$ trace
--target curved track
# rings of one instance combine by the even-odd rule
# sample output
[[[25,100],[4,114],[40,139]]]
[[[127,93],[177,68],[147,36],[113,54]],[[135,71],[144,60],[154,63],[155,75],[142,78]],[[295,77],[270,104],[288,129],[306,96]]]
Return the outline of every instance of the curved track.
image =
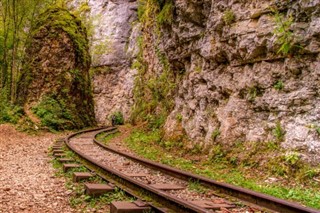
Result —
[[[166,206],[168,203],[168,208],[175,212],[211,212],[222,209],[226,209],[226,212],[255,212],[255,207],[259,206],[258,213],[262,209],[279,212],[304,212],[315,213],[320,211],[313,209],[304,207],[300,205],[263,194],[231,185],[214,181],[210,179],[183,171],[161,164],[157,163],[115,150],[103,144],[96,139],[96,135],[103,132],[113,133],[118,130],[113,127],[82,131],[66,137],[65,141],[68,147],[82,158],[99,168],[113,175],[122,182],[126,182],[126,186],[135,190],[140,188],[154,195],[159,199],[165,200]],[[254,208],[248,206],[236,205],[234,200],[232,201],[219,197],[216,192],[217,190],[231,196],[251,204]],[[191,182],[201,184],[206,186],[206,193],[195,193],[188,187]],[[170,189],[162,189],[167,186]]]

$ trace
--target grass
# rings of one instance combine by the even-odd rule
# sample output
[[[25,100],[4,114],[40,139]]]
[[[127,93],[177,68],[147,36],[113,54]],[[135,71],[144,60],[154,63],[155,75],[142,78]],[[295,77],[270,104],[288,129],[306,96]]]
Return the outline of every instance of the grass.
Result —
[[[115,137],[119,136],[120,133],[119,132],[113,133],[112,134],[103,132],[104,133],[100,133],[97,137],[97,140],[101,142],[102,142],[107,145],[111,139],[115,138]]]
[[[199,193],[204,194],[209,190],[203,186],[197,181],[189,181],[188,189],[192,191],[198,192]]]
[[[276,138],[278,141],[283,141],[285,136],[285,131],[281,126],[281,124],[279,120],[276,124],[275,128],[273,130],[273,134]]]
[[[191,153],[183,148],[175,148],[167,149],[161,145],[161,135],[159,130],[149,132],[145,132],[141,130],[135,130],[125,141],[127,146],[137,154],[148,159],[159,162],[184,170],[197,174],[208,177],[215,180],[232,184],[280,198],[302,203],[304,205],[315,208],[320,209],[320,193],[318,189],[320,184],[310,179],[305,182],[289,175],[288,177],[262,170],[257,163],[256,157],[265,153],[272,153],[279,149],[279,144],[276,142],[268,142],[262,147],[251,144],[248,151],[243,144],[239,143],[234,149],[246,154],[244,160],[241,160],[241,155],[230,157],[229,153],[220,146],[213,151],[212,156],[204,156],[202,160],[196,162],[187,158]],[[286,168],[291,168],[292,159],[296,162],[295,154],[291,156],[283,157],[276,159],[268,159],[278,165],[280,165]],[[316,169],[309,169],[304,172],[307,177],[310,173],[312,177],[319,174]],[[275,177],[281,181],[270,183],[266,181],[270,176]],[[196,183],[190,182],[189,187],[195,190],[201,190]],[[283,171],[285,175],[287,171]]]

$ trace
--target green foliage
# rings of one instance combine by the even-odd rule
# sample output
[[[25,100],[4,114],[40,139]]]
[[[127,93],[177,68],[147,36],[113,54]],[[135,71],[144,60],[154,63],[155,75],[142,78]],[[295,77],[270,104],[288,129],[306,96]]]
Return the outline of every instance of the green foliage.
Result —
[[[254,85],[253,87],[249,87],[247,93],[247,100],[250,101],[254,101],[257,96],[258,92],[256,87]]]
[[[190,151],[191,154],[200,154],[202,151],[203,150],[200,144],[198,143],[196,143],[192,148]]]
[[[35,35],[44,28],[59,29],[63,30],[65,32],[70,36],[73,43],[76,48],[77,54],[79,58],[78,63],[82,63],[85,68],[90,65],[91,58],[88,51],[89,50],[86,29],[83,25],[80,19],[73,15],[67,10],[59,7],[50,8],[42,14],[37,22],[33,32],[33,35]],[[53,34],[50,36],[59,36],[57,35]]]
[[[308,206],[320,209],[320,201],[319,184],[312,185],[308,184],[310,179],[320,174],[320,169],[312,168],[302,171],[300,166],[291,167],[282,155],[277,156],[275,150],[281,154],[284,152],[276,142],[258,143],[240,142],[230,151],[234,153],[228,153],[220,144],[211,152],[217,156],[209,158],[207,161],[191,161],[182,156],[177,154],[177,149],[160,149],[158,145],[161,139],[159,131],[154,132],[134,131],[125,141],[129,147],[137,154],[146,158],[198,174],[219,181],[233,184],[259,192],[282,198],[300,202]],[[265,178],[270,176],[267,171],[263,171],[263,162],[267,163],[272,160],[270,166],[270,172],[273,168],[272,175],[283,173],[279,176],[288,176],[288,179],[283,180],[279,178],[276,183],[266,183]],[[247,158],[260,163],[260,167],[248,169],[242,166],[242,154],[250,153]],[[204,191],[200,184],[194,181],[190,181],[188,186],[190,190],[200,191],[200,193]],[[304,179],[302,182],[298,182],[297,176],[301,171]],[[299,161],[292,165],[296,165],[300,163]]]
[[[290,53],[294,46],[293,43],[294,39],[294,35],[292,31],[291,32],[291,27],[293,23],[293,18],[292,16],[286,17],[278,12],[275,12],[274,18],[276,23],[276,26],[274,30],[274,33],[276,37],[276,43],[280,45],[280,47],[277,53],[282,53],[283,55],[287,55]]]
[[[119,136],[119,132],[113,133],[110,134],[109,132],[105,133],[104,131],[103,133],[101,133],[97,136],[97,140],[103,142],[104,144],[108,144],[109,141],[114,138],[118,136]]]
[[[180,124],[182,122],[183,116],[181,114],[177,114],[176,117],[177,120]]]
[[[221,133],[219,129],[215,129],[212,133],[211,137],[213,141],[216,141],[217,138]]]
[[[173,4],[172,0],[166,0],[165,4],[161,11],[160,11],[156,17],[157,23],[160,25],[167,24],[171,24],[173,19]]]
[[[285,134],[285,130],[281,127],[281,124],[279,120],[276,124],[275,128],[273,130],[273,134],[276,138],[278,141],[283,141],[284,139]]]
[[[300,157],[298,153],[296,152],[292,152],[288,153],[284,156],[285,162],[289,164],[291,166],[295,166],[298,162],[300,159]]]
[[[40,118],[42,126],[47,126],[50,130],[55,131],[59,130],[72,129],[74,126],[72,113],[68,108],[66,104],[62,101],[57,100],[52,97],[44,97],[40,103],[36,106],[32,108],[32,111]]]
[[[142,53],[144,47],[142,37],[138,41],[140,49],[137,60],[131,66],[139,71],[135,79],[134,95],[135,103],[131,117],[132,122],[141,121],[147,121],[151,129],[156,129],[162,127],[165,121],[168,114],[173,108],[173,100],[172,96],[174,91],[176,87],[175,81],[175,77],[174,73],[170,69],[170,65],[167,58],[158,49],[156,52],[158,58],[162,66],[163,70],[159,73],[148,77],[148,79],[145,79],[145,74],[147,71],[147,64],[144,60]]]
[[[114,119],[114,121],[113,121],[115,125],[123,125],[124,123],[124,118],[122,112],[118,111],[116,112],[115,112],[111,115],[111,119]]]
[[[208,189],[200,184],[199,181],[196,181],[190,180],[188,184],[188,189],[192,191],[199,192],[197,193],[205,194],[208,190]]]
[[[23,115],[24,114],[23,109],[19,106],[12,105],[7,103],[0,103],[0,124],[3,123],[10,123],[17,124],[20,119]]]
[[[308,170],[304,172],[303,177],[303,178],[307,178],[310,179],[320,175],[320,168],[311,168],[313,169],[308,169]]]
[[[228,25],[232,24],[235,20],[236,17],[233,11],[234,10],[228,9],[230,10],[226,10],[223,15],[223,19],[226,25]]]
[[[215,162],[219,162],[223,161],[225,156],[226,156],[226,150],[224,150],[224,148],[219,144],[214,146],[213,146],[211,150],[211,152],[210,161]]]
[[[154,23],[152,23],[155,18],[156,14],[158,13],[159,7],[158,3],[154,0],[139,0],[138,5],[138,16],[140,23],[144,23],[146,27],[147,26],[150,27]]]
[[[132,149],[141,155],[149,159],[154,160],[160,155],[161,155],[161,152],[157,149],[151,146],[153,144],[160,144],[161,140],[161,134],[159,130],[154,130],[154,131],[146,133],[143,131],[135,131],[124,141],[127,143],[128,147]]]
[[[5,123],[10,123],[17,124],[24,114],[23,108],[19,106],[13,105],[8,102],[7,94],[5,90],[0,91],[0,124]]]
[[[284,83],[280,80],[276,82],[274,86],[275,89],[278,90],[282,90],[284,87]]]

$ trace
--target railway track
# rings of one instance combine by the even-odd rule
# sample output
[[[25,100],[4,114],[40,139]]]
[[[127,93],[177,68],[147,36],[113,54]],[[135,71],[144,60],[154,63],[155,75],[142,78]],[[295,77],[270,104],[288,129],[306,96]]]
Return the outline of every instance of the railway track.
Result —
[[[131,195],[141,200],[135,191],[150,195],[155,201],[154,203],[146,202],[141,202],[135,203],[135,207],[142,208],[149,207],[148,211],[155,212],[220,212],[224,213],[239,212],[307,212],[314,213],[320,211],[302,206],[297,204],[245,189],[228,184],[217,182],[213,180],[186,172],[164,165],[136,157],[132,155],[116,150],[104,145],[96,139],[97,135],[103,132],[110,134],[116,133],[117,129],[111,126],[110,128],[89,130],[79,132],[71,135],[64,140],[67,147],[77,154],[93,170],[102,172],[108,176],[107,180],[111,186],[117,185]],[[111,212],[122,212],[117,210],[123,207],[116,202],[111,205]]]

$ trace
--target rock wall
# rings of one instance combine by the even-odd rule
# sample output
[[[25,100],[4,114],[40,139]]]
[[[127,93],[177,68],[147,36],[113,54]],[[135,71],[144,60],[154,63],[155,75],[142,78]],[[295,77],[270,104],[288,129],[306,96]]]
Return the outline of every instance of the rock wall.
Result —
[[[149,67],[156,73],[160,70],[159,59],[155,58],[155,45],[167,57],[172,71],[184,73],[181,80],[177,85],[174,108],[167,119],[165,127],[167,137],[176,134],[177,127],[182,125],[190,140],[208,147],[219,142],[230,147],[236,142],[247,141],[265,142],[270,141],[281,141],[282,146],[299,152],[312,161],[320,161],[319,118],[320,114],[319,101],[320,59],[320,1],[272,1],[254,0],[248,1],[226,0],[178,0],[172,1],[174,6],[172,23],[160,25],[161,38],[152,38],[145,42],[153,43],[144,49],[144,55]],[[278,52],[281,47],[280,36],[274,31],[282,27],[286,28],[285,32],[289,38],[288,44],[291,49],[286,53]],[[281,26],[286,21],[289,27]],[[280,18],[276,21],[277,13]],[[144,35],[149,34],[144,30]]]
[[[90,32],[90,51],[92,58],[92,77],[94,96],[96,121],[102,124],[108,124],[110,121],[109,117],[115,112],[120,111],[127,120],[130,115],[130,110],[133,103],[133,81],[136,70],[131,69],[131,62],[137,53],[136,40],[139,34],[139,25],[137,22],[137,2],[134,0],[120,0],[116,1],[110,0],[90,0],[88,1],[73,1],[69,6],[71,10],[78,11],[82,8],[88,8],[82,12],[84,15],[83,19],[87,21],[87,27]]]
[[[26,57],[18,87],[19,94],[18,95],[20,104],[23,105],[26,113],[35,123],[41,121],[41,124],[55,130],[64,129],[82,128],[95,125],[94,113],[89,74],[90,64],[91,60],[89,55],[87,34],[85,28],[82,26],[81,21],[64,9],[58,8],[51,8],[41,15],[37,21],[36,25],[32,31],[32,37],[31,42],[26,51]],[[37,120],[36,116],[41,120]]]
[[[150,110],[157,103],[152,103],[152,90],[159,86],[163,86],[164,80],[162,73],[169,67],[175,78],[167,83],[175,85],[175,91],[167,94],[174,103],[164,126],[167,137],[173,137],[178,132],[187,135],[190,140],[205,147],[220,143],[230,147],[236,142],[247,141],[265,142],[270,141],[279,141],[283,147],[298,151],[313,162],[319,160],[316,154],[320,152],[319,127],[319,84],[320,64],[319,60],[320,32],[320,2],[316,0],[269,1],[259,0],[240,1],[234,0],[176,0],[154,1],[148,0],[134,1],[88,0],[90,10],[87,14],[92,23],[91,48],[94,72],[93,78],[96,119],[101,123],[105,123],[109,115],[116,111],[122,111],[127,119],[131,113],[131,107],[143,104],[147,113],[158,113],[160,109]],[[155,87],[142,95],[145,99],[138,103],[133,97],[134,82],[144,84],[144,87]],[[159,9],[143,11],[145,7],[153,4]],[[165,14],[164,8],[171,10],[166,4],[172,4],[172,14]],[[138,45],[137,39],[140,34],[143,39],[143,44]],[[163,98],[161,93],[156,101],[161,105]],[[129,67],[144,68],[143,73]],[[139,13],[140,23],[136,20]]]

